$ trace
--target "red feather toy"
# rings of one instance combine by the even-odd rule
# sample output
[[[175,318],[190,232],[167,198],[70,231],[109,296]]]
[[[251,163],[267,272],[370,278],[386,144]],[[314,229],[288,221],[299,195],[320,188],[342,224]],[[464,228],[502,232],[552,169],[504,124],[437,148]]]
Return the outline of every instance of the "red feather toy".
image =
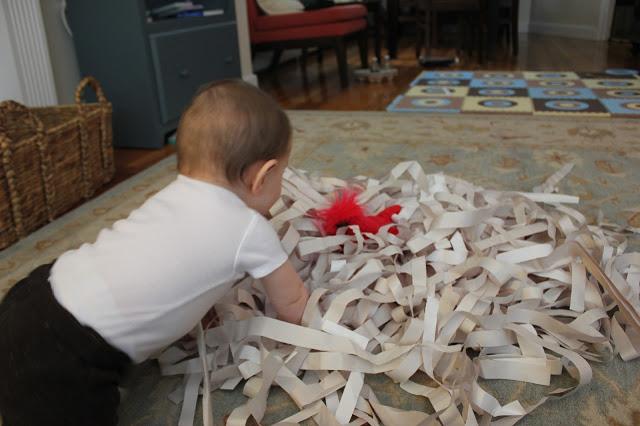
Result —
[[[338,192],[332,205],[325,209],[316,211],[315,216],[320,222],[322,231],[327,235],[335,235],[338,228],[346,226],[355,225],[359,226],[361,232],[376,234],[382,226],[392,223],[392,216],[401,212],[401,206],[395,205],[388,207],[376,215],[367,216],[363,208],[357,201],[358,192],[351,190],[343,190]],[[396,227],[392,227],[388,231],[393,234],[399,233]]]

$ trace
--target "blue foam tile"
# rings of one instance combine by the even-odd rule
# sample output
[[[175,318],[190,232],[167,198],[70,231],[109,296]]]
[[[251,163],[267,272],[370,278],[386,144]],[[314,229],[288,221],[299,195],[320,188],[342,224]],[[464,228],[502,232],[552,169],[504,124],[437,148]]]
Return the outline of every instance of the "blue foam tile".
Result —
[[[386,111],[389,112],[403,112],[396,109],[397,108],[397,104],[404,98],[404,95],[399,95],[386,107]]]
[[[458,79],[446,78],[434,79],[421,78],[414,80],[411,84],[412,87],[417,85],[426,86],[455,86],[464,87],[468,86],[470,80],[466,79]]]
[[[421,74],[421,78],[430,79],[450,79],[471,80],[474,76],[473,72],[467,71],[426,71]]]
[[[615,76],[623,76],[630,77],[639,76],[640,72],[639,71],[635,69],[613,68],[612,69],[608,69],[604,72],[608,75]]]
[[[526,80],[522,79],[472,79],[470,83],[470,87],[475,88],[526,88],[527,84]]]
[[[536,99],[596,99],[597,97],[591,89],[585,88],[557,88],[535,87],[528,87],[529,97]]]
[[[387,107],[387,112],[412,112],[435,113],[449,113],[453,114],[461,112],[462,98],[413,98],[400,95]]]
[[[600,101],[611,114],[630,115],[640,115],[640,100],[636,99],[629,99],[607,98],[601,98]]]

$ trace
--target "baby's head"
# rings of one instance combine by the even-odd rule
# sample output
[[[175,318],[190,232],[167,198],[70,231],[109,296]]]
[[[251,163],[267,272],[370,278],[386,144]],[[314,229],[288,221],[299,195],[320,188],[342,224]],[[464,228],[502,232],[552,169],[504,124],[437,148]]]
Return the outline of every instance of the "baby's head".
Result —
[[[177,133],[178,169],[180,174],[226,187],[234,192],[250,206],[265,215],[280,195],[283,172],[287,165],[291,147],[291,127],[288,117],[272,98],[252,85],[236,80],[227,80],[206,85],[196,95],[181,117]]]

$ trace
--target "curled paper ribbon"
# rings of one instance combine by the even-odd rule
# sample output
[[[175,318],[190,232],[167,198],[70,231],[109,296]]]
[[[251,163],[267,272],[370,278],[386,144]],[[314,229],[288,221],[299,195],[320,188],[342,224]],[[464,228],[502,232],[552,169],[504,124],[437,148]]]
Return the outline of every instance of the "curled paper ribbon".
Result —
[[[572,168],[566,165],[531,193],[491,191],[443,174],[427,175],[416,161],[398,164],[384,180],[358,178],[348,182],[333,178],[316,178],[302,171],[286,170],[282,198],[274,205],[272,221],[294,266],[312,292],[300,326],[278,321],[260,283],[247,278],[237,283],[215,307],[224,320],[221,326],[198,332],[198,347],[188,351],[173,346],[159,358],[163,374],[185,374],[185,385],[171,399],[183,403],[180,425],[192,424],[200,386],[204,395],[204,424],[211,424],[209,393],[217,388],[233,389],[245,378],[244,392],[250,401],[232,411],[227,424],[244,425],[250,416],[261,422],[271,386],[280,386],[301,410],[276,424],[289,426],[310,419],[321,425],[432,425],[487,425],[497,416],[503,424],[515,423],[549,398],[564,397],[591,381],[592,371],[588,361],[605,360],[613,350],[627,361],[640,355],[640,253],[625,253],[626,243],[619,227],[589,225],[581,213],[563,204],[577,204],[577,197],[554,193],[559,182]],[[403,206],[394,223],[382,227],[377,234],[364,233],[356,226],[342,227],[335,236],[322,236],[305,213],[327,204],[328,194],[351,185],[363,188],[357,200],[374,213],[393,205]],[[575,387],[550,389],[547,396],[530,405],[516,400],[503,405],[479,385],[478,380],[507,379],[550,386],[552,376],[566,372],[576,380]],[[436,412],[432,414],[402,410],[381,404],[364,380],[366,374],[386,374],[405,391],[428,399]],[[421,382],[419,371],[430,378],[428,383]]]

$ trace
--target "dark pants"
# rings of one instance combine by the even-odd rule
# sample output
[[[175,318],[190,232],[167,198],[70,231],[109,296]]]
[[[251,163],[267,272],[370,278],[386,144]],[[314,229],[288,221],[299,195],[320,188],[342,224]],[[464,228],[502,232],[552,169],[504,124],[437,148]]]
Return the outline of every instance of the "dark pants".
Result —
[[[36,269],[26,278],[14,286],[0,304],[0,410],[5,426],[39,426],[58,425],[63,426],[116,425],[119,400],[118,384],[130,360],[127,355],[111,346],[94,330],[81,324],[56,301],[48,281],[51,265],[45,265]]]

